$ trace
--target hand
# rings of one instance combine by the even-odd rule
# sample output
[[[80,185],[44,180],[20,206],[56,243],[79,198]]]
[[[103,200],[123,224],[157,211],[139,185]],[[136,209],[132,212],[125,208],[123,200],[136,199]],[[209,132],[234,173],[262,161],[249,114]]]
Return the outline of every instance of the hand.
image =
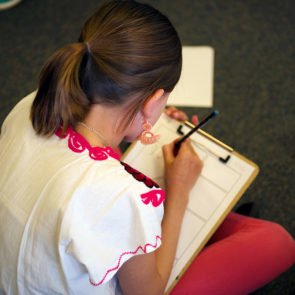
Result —
[[[184,121],[188,120],[188,117],[185,112],[182,111],[173,106],[170,106],[165,109],[166,116],[167,114],[170,117],[179,121]],[[193,115],[191,119],[191,122],[195,125],[197,125],[199,122],[198,117],[197,115]]]
[[[193,148],[191,144],[189,139],[182,143],[178,152],[176,156],[174,154],[174,148],[176,141],[166,145],[164,145],[162,149],[163,151],[165,174],[164,173],[165,180],[165,184],[168,197],[175,198],[182,204],[186,206],[188,200],[188,196],[197,179],[201,172],[203,165],[201,160]]]

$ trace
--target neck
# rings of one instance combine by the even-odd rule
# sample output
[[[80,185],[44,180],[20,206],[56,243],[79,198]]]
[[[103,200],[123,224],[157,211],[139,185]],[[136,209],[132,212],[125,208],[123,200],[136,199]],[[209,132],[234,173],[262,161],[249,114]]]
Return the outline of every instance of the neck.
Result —
[[[109,146],[109,145],[102,134],[103,133],[101,133],[94,128],[89,126],[85,123],[83,122],[79,122],[78,124],[97,136],[97,140],[100,141],[100,142],[104,147]]]
[[[118,110],[117,108],[106,107],[99,105],[93,105],[90,110],[85,119],[81,123],[76,126],[76,131],[82,135],[92,146],[102,146],[100,147],[110,146],[113,148],[117,147],[123,139],[124,135],[117,132],[117,127],[120,119],[122,115],[122,110]]]

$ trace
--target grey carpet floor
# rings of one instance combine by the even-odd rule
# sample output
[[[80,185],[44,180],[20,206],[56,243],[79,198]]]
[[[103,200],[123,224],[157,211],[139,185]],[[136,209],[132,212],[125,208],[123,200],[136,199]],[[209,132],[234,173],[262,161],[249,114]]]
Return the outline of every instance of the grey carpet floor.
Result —
[[[293,0],[227,0],[223,1],[215,0],[208,1],[204,0],[191,1],[187,0],[150,0],[145,2],[152,4],[168,15],[177,29],[184,45],[209,45],[215,49],[214,86],[214,106],[221,111],[220,117],[209,124],[207,130],[258,164],[261,170],[257,179],[245,194],[240,202],[254,201],[259,208],[260,217],[280,223],[295,237],[295,189],[294,185],[295,173],[295,95],[294,91],[295,49],[294,33],[295,7]],[[0,12],[0,124],[9,111],[23,96],[36,89],[39,71],[45,59],[58,48],[77,39],[80,28],[86,18],[97,8],[101,1],[95,0],[24,0],[21,4],[10,10]],[[295,271],[294,267],[270,283],[253,294],[295,294]],[[201,116],[207,113],[208,109],[188,109],[188,114],[196,113]]]

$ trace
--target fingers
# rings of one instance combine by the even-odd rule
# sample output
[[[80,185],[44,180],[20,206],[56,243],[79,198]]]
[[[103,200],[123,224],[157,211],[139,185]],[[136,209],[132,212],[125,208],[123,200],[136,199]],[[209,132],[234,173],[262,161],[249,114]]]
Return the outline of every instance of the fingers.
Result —
[[[168,115],[170,117],[179,121],[184,121],[188,120],[188,117],[185,112],[182,111],[173,106],[168,106],[165,110],[166,115]],[[197,125],[199,122],[198,116],[197,115],[193,115],[191,119],[191,122],[195,125]]]
[[[182,111],[173,106],[169,106],[169,107],[165,109],[165,113],[170,117],[179,121],[184,121],[188,119],[187,115]]]
[[[186,158],[190,163],[190,165],[195,166],[196,171],[195,171],[198,175],[202,169],[203,165],[203,163],[199,156],[196,152],[191,143],[190,139],[186,139],[181,145],[178,153],[176,158],[178,158],[178,157],[183,159]]]
[[[167,164],[173,162],[173,161],[175,157],[173,152],[174,148],[174,142],[173,142],[169,144],[163,145],[162,150],[165,164]]]
[[[174,152],[176,142],[180,139],[178,138],[176,139],[170,143],[162,146],[162,151],[164,159],[165,164],[167,164],[172,163],[175,159],[176,156]]]
[[[199,157],[192,145],[190,139],[187,139],[182,143],[176,156],[176,158],[182,159],[186,158],[193,163],[197,164],[197,166],[199,166],[203,163],[202,162]]]
[[[173,152],[175,144],[175,141],[167,145],[163,146],[164,168],[165,188],[166,186],[167,191],[175,193],[181,197],[183,195],[187,195],[192,188],[201,172],[203,165],[201,160],[195,151],[189,139],[182,143],[176,156],[175,156]]]
[[[199,124],[199,120],[197,115],[193,115],[191,119],[191,122],[195,125]]]
[[[190,139],[189,138],[185,140],[180,146],[178,154],[180,154],[187,153],[187,152],[195,154],[195,151],[192,146]]]
[[[193,155],[197,155],[190,141],[190,139],[187,139],[181,144],[178,152],[176,156],[174,152],[176,142],[180,139],[177,139],[175,140],[169,144],[167,144],[162,147],[163,154],[165,163],[170,163],[174,161],[176,157],[177,158],[182,157],[186,155],[188,156]]]

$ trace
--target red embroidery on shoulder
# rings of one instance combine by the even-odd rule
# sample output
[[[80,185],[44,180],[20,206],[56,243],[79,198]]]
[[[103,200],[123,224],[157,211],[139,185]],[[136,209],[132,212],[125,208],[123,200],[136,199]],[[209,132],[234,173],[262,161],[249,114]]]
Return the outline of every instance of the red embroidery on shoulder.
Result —
[[[142,194],[141,193],[142,202],[147,205],[150,203],[155,207],[157,207],[164,202],[166,195],[165,196],[165,191],[160,189],[161,190],[152,190],[146,193]]]
[[[121,261],[123,257],[124,256],[129,255],[133,255],[137,254],[137,252],[141,250],[143,253],[147,253],[147,247],[151,247],[155,249],[157,248],[158,244],[161,240],[161,238],[160,236],[156,236],[156,240],[154,244],[152,244],[148,243],[143,246],[138,246],[136,250],[134,251],[123,252],[120,256],[116,265],[116,266],[113,267],[107,270],[105,274],[101,280],[97,283],[93,282],[90,278],[89,282],[94,286],[98,286],[102,284],[110,273],[119,269],[121,265]]]
[[[120,162],[124,167],[126,171],[130,174],[137,180],[140,182],[143,182],[147,187],[152,188],[154,187],[159,188],[159,185],[151,179],[140,172],[133,168],[127,164],[123,162]]]
[[[62,129],[57,130],[55,134],[60,138],[63,139],[67,137],[68,137],[68,146],[72,151],[76,153],[80,153],[84,151],[84,150],[88,150],[89,154],[89,157],[94,160],[98,160],[99,161],[108,159],[109,156],[118,160],[120,159],[120,156],[116,153],[115,153],[111,147],[92,147],[82,135],[76,132],[71,128],[69,128],[64,135],[62,135],[61,130]]]

